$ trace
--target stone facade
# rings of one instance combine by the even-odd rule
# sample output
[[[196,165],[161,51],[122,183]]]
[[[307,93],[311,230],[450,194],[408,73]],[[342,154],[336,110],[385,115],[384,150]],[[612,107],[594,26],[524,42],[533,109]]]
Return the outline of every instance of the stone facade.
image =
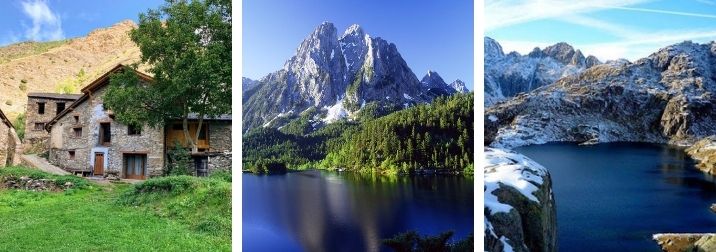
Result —
[[[9,120],[1,110],[0,112],[0,167],[15,165],[20,164],[20,153],[21,149],[20,145],[20,141],[17,135],[13,126]]]
[[[49,156],[50,162],[68,171],[79,172],[97,175],[118,174],[122,178],[129,178],[127,171],[129,156],[139,156],[143,161],[144,172],[138,173],[142,176],[130,178],[145,178],[161,175],[164,165],[164,143],[163,128],[153,128],[145,125],[138,134],[130,134],[129,127],[114,120],[111,112],[106,110],[103,105],[103,98],[109,79],[107,78],[103,84],[96,85],[96,89],[89,90],[63,114],[55,118],[53,122],[48,126],[50,130]],[[99,140],[106,132],[102,129],[109,125],[109,142]],[[94,160],[101,157],[103,160]]]
[[[231,171],[232,164],[231,160],[232,154],[232,142],[231,131],[232,123],[230,119],[229,120],[219,121],[209,121],[209,133],[210,151],[211,153],[208,158],[208,172],[211,173],[220,170]]]
[[[130,132],[129,127],[114,120],[111,111],[104,110],[103,97],[110,79],[103,77],[99,79],[83,89],[84,94],[73,103],[57,117],[51,119],[47,127],[49,131],[49,161],[57,166],[69,171],[98,175],[98,171],[102,172],[104,176],[111,174],[118,174],[120,178],[134,178],[130,168],[131,164],[140,164],[144,171],[139,179],[162,175],[167,161],[167,151],[173,146],[167,143],[176,141],[169,136],[184,138],[182,134],[177,134],[172,127],[175,123],[163,127],[155,128],[147,126],[142,127],[138,135],[136,131]],[[209,173],[218,170],[230,170],[231,164],[231,116],[227,115],[214,119],[205,119],[204,124],[207,128],[208,137],[202,142],[204,148],[198,153],[193,153],[195,168],[205,163]],[[100,141],[109,132],[110,142]]]
[[[29,93],[25,116],[26,117],[25,136],[23,143],[23,149],[27,151],[39,153],[47,150],[49,134],[45,129],[46,124],[82,95],[76,94],[64,94],[42,93]]]

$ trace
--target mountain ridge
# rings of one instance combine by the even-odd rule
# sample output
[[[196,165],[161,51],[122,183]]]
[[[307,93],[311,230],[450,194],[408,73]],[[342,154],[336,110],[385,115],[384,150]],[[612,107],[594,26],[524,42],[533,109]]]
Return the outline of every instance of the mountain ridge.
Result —
[[[34,45],[54,42],[23,42],[1,47],[0,51],[15,51],[5,55],[11,60],[0,63],[0,95],[0,107],[12,120],[25,111],[27,100],[27,93],[34,92],[57,92],[61,90],[75,91],[70,93],[78,93],[82,86],[102,74],[108,69],[120,63],[133,63],[139,61],[141,56],[139,49],[130,39],[128,32],[137,26],[132,20],[124,20],[109,27],[96,29],[90,32],[86,36],[69,39],[60,42],[46,50],[35,51]],[[24,55],[13,59],[15,55]]]
[[[323,22],[318,26],[301,42],[294,55],[285,62],[283,68],[257,80],[258,84],[243,93],[244,131],[261,126],[281,127],[282,118],[295,116],[312,108],[317,108],[316,121],[330,122],[352,116],[368,103],[375,103],[405,107],[420,103],[428,102],[440,95],[449,95],[457,92],[456,88],[444,83],[440,86],[424,87],[399,53],[396,45],[378,37],[372,37],[356,24],[349,26],[339,37],[337,28],[330,22]],[[250,79],[245,79],[247,84],[251,83]],[[455,84],[459,89],[461,81]]]

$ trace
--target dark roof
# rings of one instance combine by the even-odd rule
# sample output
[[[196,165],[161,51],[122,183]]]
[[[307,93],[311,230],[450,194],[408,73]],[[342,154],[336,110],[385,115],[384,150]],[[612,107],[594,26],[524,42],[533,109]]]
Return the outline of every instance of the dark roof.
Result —
[[[217,117],[211,117],[205,116],[204,119],[207,120],[227,121],[231,121],[232,119],[232,115],[230,114],[224,114]],[[198,114],[194,113],[189,113],[188,115],[188,119],[191,120],[198,120]]]
[[[78,98],[64,110],[56,116],[45,125],[45,130],[49,131],[52,126],[56,122],[67,114],[74,110],[77,106],[88,99],[91,93],[104,86],[108,84],[109,82],[110,75],[125,68],[125,65],[121,64],[118,64],[94,81],[86,86],[81,90],[83,94]],[[144,80],[150,82],[154,79],[148,75],[135,70],[139,77]]]
[[[13,124],[11,122],[5,115],[2,111],[1,109],[0,112],[0,121],[1,121],[7,125],[11,128],[14,128]]]
[[[59,99],[62,100],[76,100],[82,96],[82,94],[68,94],[50,93],[46,93],[32,92],[27,94],[28,97],[39,98]]]

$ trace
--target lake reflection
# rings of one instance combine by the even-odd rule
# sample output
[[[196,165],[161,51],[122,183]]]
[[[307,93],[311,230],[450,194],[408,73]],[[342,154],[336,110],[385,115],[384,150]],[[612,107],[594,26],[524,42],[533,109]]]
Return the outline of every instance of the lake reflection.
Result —
[[[546,167],[551,173],[555,200],[557,209],[558,247],[561,251],[661,251],[651,238],[654,233],[673,232],[713,232],[716,228],[716,215],[709,210],[710,205],[716,202],[716,186],[713,176],[703,173],[694,167],[694,161],[684,154],[683,150],[664,145],[631,143],[613,143],[588,146],[579,146],[574,144],[557,143],[516,148],[516,151],[529,157]]]
[[[422,234],[435,234],[449,230],[455,230],[454,239],[461,239],[473,232],[473,179],[458,176],[446,177],[392,177],[318,171],[307,171],[271,176],[260,176],[243,173],[243,250],[248,251],[379,251],[388,249],[379,242],[398,233],[413,229]]]

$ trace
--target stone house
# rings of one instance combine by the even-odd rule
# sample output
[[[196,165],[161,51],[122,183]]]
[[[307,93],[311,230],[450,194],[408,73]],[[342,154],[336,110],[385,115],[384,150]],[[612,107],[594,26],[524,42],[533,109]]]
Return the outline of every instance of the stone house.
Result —
[[[112,111],[105,109],[103,105],[103,96],[109,83],[110,74],[125,69],[123,65],[118,65],[82,89],[82,95],[58,115],[48,122],[45,128],[49,133],[49,162],[71,172],[97,176],[117,175],[121,178],[136,179],[145,179],[149,177],[162,175],[168,161],[167,154],[168,146],[166,141],[176,142],[186,145],[182,138],[168,138],[172,135],[174,124],[167,127],[151,127],[146,125],[141,127],[131,127],[115,121]],[[230,166],[223,167],[226,159],[230,160],[231,146],[230,138],[231,132],[231,121],[228,115],[228,120],[208,119],[206,134],[199,136],[208,139],[202,153],[193,153],[195,164],[199,165],[197,175],[205,175],[220,166],[228,169]],[[150,83],[153,79],[144,73],[136,72],[141,81]],[[228,146],[224,139],[229,139]],[[209,144],[215,141],[218,145]]]
[[[66,94],[44,93],[28,93],[28,99],[25,116],[26,123],[25,128],[25,136],[23,142],[23,148],[26,150],[32,150],[36,152],[45,152],[48,145],[49,134],[45,129],[45,125],[56,116],[60,114],[70,104],[79,98],[81,94]]]
[[[14,126],[4,113],[0,109],[0,167],[15,165],[19,164],[20,162],[21,143],[16,133]]]

